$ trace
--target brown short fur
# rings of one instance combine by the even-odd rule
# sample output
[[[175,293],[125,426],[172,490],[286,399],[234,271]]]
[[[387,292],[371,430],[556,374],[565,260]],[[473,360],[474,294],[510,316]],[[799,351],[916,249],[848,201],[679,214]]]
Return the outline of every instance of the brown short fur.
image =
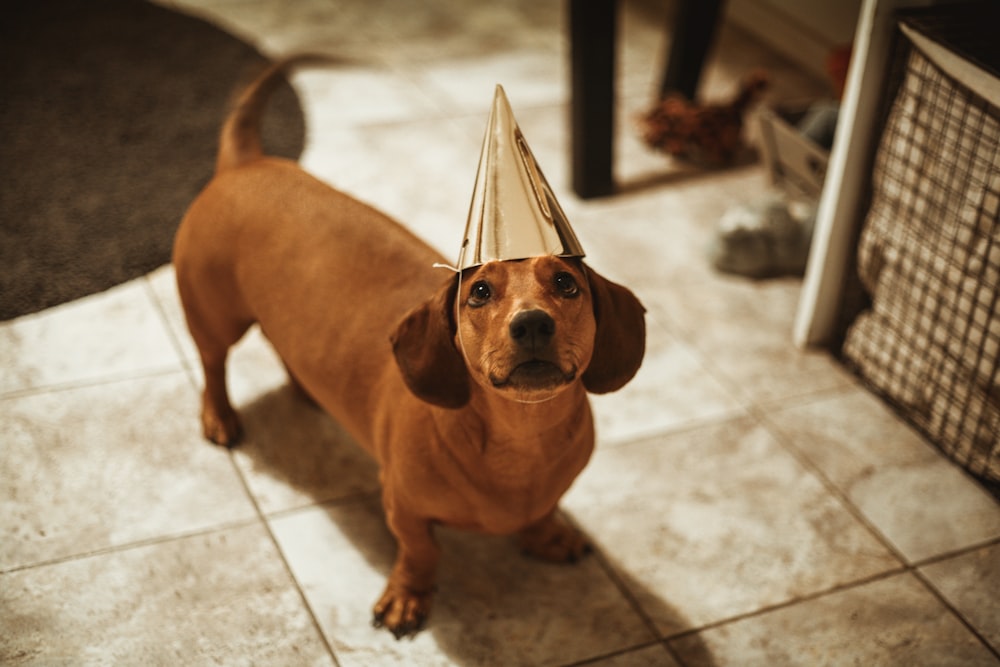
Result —
[[[431,531],[437,523],[493,533],[518,534],[525,551],[548,560],[574,561],[588,548],[581,534],[557,517],[557,502],[589,459],[595,438],[587,393],[615,391],[636,373],[644,353],[644,309],[631,292],[601,277],[579,260],[551,256],[486,264],[452,276],[431,266],[443,260],[435,251],[385,215],[308,175],[292,162],[261,155],[257,121],[268,92],[287,62],[273,67],[251,86],[223,127],[216,175],[191,206],[177,233],[174,256],[178,286],[190,331],[202,359],[205,379],[201,419],[207,439],[230,446],[238,440],[241,425],[227,395],[225,376],[226,353],[256,321],[276,349],[296,383],[351,434],[380,464],[386,518],[400,548],[386,588],[374,609],[376,622],[400,636],[417,631],[427,616],[439,552]]]

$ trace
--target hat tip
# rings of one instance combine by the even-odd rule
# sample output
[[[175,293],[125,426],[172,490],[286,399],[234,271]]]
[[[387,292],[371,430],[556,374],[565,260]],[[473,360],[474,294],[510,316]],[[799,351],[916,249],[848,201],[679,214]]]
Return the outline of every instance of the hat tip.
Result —
[[[493,104],[486,131],[463,243],[459,258],[459,268],[463,269],[493,260],[511,260],[543,255],[582,257],[584,253],[553,193],[519,129],[502,85],[497,82]]]

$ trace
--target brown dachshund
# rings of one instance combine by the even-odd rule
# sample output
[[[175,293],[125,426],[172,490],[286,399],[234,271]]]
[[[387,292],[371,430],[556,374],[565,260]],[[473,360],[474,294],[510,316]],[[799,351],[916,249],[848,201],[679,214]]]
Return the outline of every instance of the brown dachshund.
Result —
[[[278,352],[294,383],[339,422],[379,462],[386,520],[398,543],[398,555],[384,593],[374,607],[374,621],[399,637],[419,630],[428,613],[440,551],[431,532],[435,523],[498,534],[517,534],[526,553],[551,561],[574,561],[589,549],[582,535],[558,516],[557,502],[588,461],[595,441],[587,392],[614,392],[636,373],[644,354],[644,309],[630,291],[599,276],[579,260],[547,256],[490,263],[448,276],[432,265],[443,261],[439,254],[387,216],[312,177],[291,161],[261,156],[259,114],[285,63],[271,68],[249,88],[223,127],[215,177],[191,205],[177,233],[173,259],[185,315],[203,364],[205,380],[201,418],[205,436],[217,444],[234,445],[240,434],[240,424],[224,384],[227,353],[255,321]]]

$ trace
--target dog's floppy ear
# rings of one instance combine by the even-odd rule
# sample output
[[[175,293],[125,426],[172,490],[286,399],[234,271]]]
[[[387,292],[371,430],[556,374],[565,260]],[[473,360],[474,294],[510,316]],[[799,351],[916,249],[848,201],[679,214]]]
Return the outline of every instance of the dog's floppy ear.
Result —
[[[637,372],[644,356],[645,346],[645,309],[632,292],[626,288],[604,278],[588,267],[584,266],[591,290],[594,312],[597,325],[592,360],[582,377],[586,390],[598,394],[612,392],[624,386]]]
[[[459,408],[466,404],[470,397],[470,379],[463,356],[454,346],[454,329],[452,312],[457,289],[457,277],[446,283],[429,299],[409,312],[397,326],[391,337],[395,358],[407,387],[418,397],[432,404],[447,408]]]

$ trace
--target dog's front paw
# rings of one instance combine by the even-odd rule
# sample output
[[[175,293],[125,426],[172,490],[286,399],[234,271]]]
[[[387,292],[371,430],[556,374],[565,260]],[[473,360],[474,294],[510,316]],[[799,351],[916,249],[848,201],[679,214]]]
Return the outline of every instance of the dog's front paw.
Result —
[[[520,547],[525,554],[545,561],[558,563],[575,562],[592,551],[592,547],[581,532],[559,517],[552,515],[522,531],[519,536]]]
[[[237,443],[242,433],[242,427],[237,413],[231,408],[220,412],[205,405],[202,410],[201,417],[204,437],[215,444],[230,447]]]
[[[412,636],[421,629],[430,611],[431,593],[415,593],[401,589],[390,583],[373,610],[373,626],[379,628],[384,627],[394,634],[397,640],[405,636]]]

